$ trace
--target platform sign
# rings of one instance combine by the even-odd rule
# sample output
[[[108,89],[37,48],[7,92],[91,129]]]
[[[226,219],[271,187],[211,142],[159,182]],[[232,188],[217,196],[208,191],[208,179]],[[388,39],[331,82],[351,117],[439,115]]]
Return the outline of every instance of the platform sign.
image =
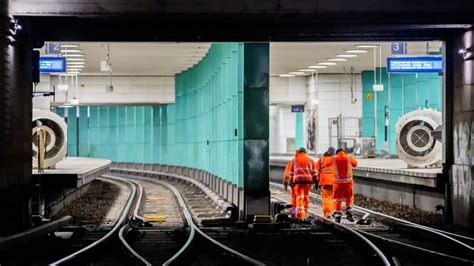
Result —
[[[391,45],[391,54],[405,54],[407,53],[406,46],[407,48],[407,44],[404,42],[392,42]]]
[[[291,108],[292,112],[304,112],[304,105],[292,105]]]
[[[394,58],[387,58],[387,72],[392,73],[436,73],[443,72],[443,61],[442,57],[398,57]]]
[[[66,63],[65,58],[61,57],[40,57],[39,66],[41,74],[42,73],[54,73],[65,72],[66,68]]]
[[[59,55],[61,53],[60,49],[61,51],[60,43],[56,42],[48,42],[46,48],[46,53],[48,54],[55,55]]]

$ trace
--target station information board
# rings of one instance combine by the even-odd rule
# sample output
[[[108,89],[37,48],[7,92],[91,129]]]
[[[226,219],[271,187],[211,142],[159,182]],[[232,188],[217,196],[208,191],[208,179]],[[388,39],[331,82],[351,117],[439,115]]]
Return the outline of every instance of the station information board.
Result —
[[[428,57],[399,57],[387,58],[387,72],[392,73],[436,73],[443,72],[443,61],[442,57]]]
[[[291,108],[292,112],[304,112],[304,105],[292,105]]]
[[[50,73],[65,72],[66,70],[66,63],[65,58],[61,57],[40,57],[39,64],[39,66],[40,72],[45,73]]]

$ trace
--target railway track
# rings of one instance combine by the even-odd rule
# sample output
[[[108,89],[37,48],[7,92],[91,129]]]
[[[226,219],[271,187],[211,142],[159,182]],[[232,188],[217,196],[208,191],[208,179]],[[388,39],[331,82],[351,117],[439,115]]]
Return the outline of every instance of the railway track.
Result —
[[[125,197],[126,201],[119,216],[113,224],[104,226],[103,228],[98,230],[88,231],[82,226],[67,226],[59,229],[43,237],[29,241],[26,245],[18,246],[14,246],[7,250],[0,252],[0,265],[45,265],[50,264],[54,265],[75,263],[87,255],[98,253],[97,250],[101,252],[104,245],[114,239],[120,229],[127,221],[128,212],[136,197],[137,192],[132,184],[122,180],[115,180],[112,182],[119,182],[128,186],[129,190],[129,194]]]
[[[472,243],[472,239],[468,237],[420,225],[380,213],[370,210],[355,206],[354,209],[355,216],[363,222],[359,224],[355,223],[343,222],[342,226],[352,229],[365,237],[378,246],[385,255],[390,258],[390,263],[394,265],[427,264],[425,263],[447,265],[474,265],[474,250],[470,243]],[[310,194],[311,201],[315,204],[320,204],[321,200],[320,196],[314,193]],[[282,185],[272,182],[271,185],[272,190],[282,191]],[[319,220],[328,220],[320,217],[316,214]]]
[[[134,256],[140,262],[147,265],[208,265],[217,263],[231,265],[263,265],[263,263],[239,252],[217,241],[201,230],[194,220],[190,210],[187,205],[191,202],[189,198],[186,200],[176,186],[168,182],[151,178],[144,177],[117,175],[106,175],[106,177],[125,178],[139,187],[138,190],[142,190],[140,183],[149,183],[163,187],[172,192],[175,199],[177,203],[177,208],[168,211],[175,212],[179,210],[184,219],[183,228],[171,227],[162,227],[158,226],[135,228],[143,233],[138,235],[129,230],[130,226],[121,232],[128,232],[130,236],[124,235],[121,236],[122,242],[127,248],[130,254]],[[134,208],[134,220],[146,221],[147,219],[138,215],[141,204],[136,204]],[[150,250],[150,246],[143,243],[151,243],[156,247],[164,247]]]
[[[300,225],[295,228],[283,229],[277,229],[270,227],[265,229],[225,227],[218,226],[212,227],[196,228],[231,249],[256,259],[255,263],[271,265],[331,265],[335,264],[352,265],[388,265],[388,259],[373,245],[364,237],[352,230],[343,229],[338,225],[327,225],[322,223],[318,226],[310,226]],[[166,185],[170,182],[179,187],[180,191],[184,194],[186,203],[190,205],[200,198],[195,191],[188,191],[191,186],[176,181],[170,181],[177,175],[169,175],[165,173],[156,173],[152,175],[151,171],[145,173],[131,169],[116,170],[123,176],[133,177],[134,180],[144,180],[152,182],[161,182],[156,178],[166,179]],[[205,242],[201,236],[197,241],[201,247],[197,249],[190,248],[188,255],[185,254],[178,264],[200,264],[195,262],[204,255],[202,264],[214,265],[219,264],[225,265],[229,264],[234,265],[239,264],[239,260],[236,260],[235,256],[229,257],[229,255],[222,257],[214,256],[210,257],[205,255],[201,249]],[[147,241],[154,242],[159,241],[155,235],[164,232],[154,229],[154,235]],[[136,251],[141,254],[145,254],[148,250],[140,251],[143,246],[136,244]],[[148,260],[155,260],[155,264],[164,263],[152,257],[156,255],[151,254]],[[156,177],[152,178],[139,177],[138,174]],[[145,242],[146,237],[135,242]],[[186,256],[193,258],[192,262],[187,260]],[[146,236],[149,232],[143,229]],[[290,243],[301,243],[295,246]],[[196,205],[193,209],[202,207]],[[167,243],[175,243],[171,240]]]

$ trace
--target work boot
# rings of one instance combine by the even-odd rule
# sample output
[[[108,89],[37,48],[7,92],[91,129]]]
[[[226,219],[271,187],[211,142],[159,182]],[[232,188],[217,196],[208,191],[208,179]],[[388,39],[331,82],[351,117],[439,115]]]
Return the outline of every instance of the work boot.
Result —
[[[340,212],[335,212],[334,215],[335,222],[340,223],[341,223],[342,213]]]
[[[352,209],[353,208],[349,207],[347,208],[346,209],[346,217],[350,222],[354,222],[356,220],[353,217]]]

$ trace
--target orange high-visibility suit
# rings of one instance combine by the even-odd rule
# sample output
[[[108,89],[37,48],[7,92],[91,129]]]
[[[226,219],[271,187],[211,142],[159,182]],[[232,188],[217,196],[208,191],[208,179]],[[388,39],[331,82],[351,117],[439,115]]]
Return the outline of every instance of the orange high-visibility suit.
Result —
[[[330,217],[333,213],[334,209],[333,194],[333,186],[336,175],[335,161],[335,157],[331,155],[325,155],[318,160],[316,164],[316,169],[319,174],[318,178],[319,180],[319,185],[321,190],[323,213],[325,217]]]
[[[342,210],[342,202],[345,201],[346,211],[350,211],[354,201],[353,182],[353,177],[352,168],[357,166],[357,160],[351,156],[348,156],[345,151],[341,151],[336,154],[335,158],[336,166],[336,177],[334,183],[334,190],[335,214],[340,215]]]
[[[293,161],[289,161],[285,166],[285,168],[283,182],[285,185],[285,189],[288,183],[289,185],[290,179],[290,173],[292,162]],[[294,188],[290,186],[290,192],[289,190],[290,196],[290,203],[293,207],[294,209],[296,202],[296,197],[294,192]]]
[[[290,165],[290,184],[292,184],[296,198],[295,206],[296,208],[296,214],[297,218],[302,219],[306,218],[309,208],[309,193],[317,175],[315,162],[310,158],[303,152],[298,151],[295,156]]]

